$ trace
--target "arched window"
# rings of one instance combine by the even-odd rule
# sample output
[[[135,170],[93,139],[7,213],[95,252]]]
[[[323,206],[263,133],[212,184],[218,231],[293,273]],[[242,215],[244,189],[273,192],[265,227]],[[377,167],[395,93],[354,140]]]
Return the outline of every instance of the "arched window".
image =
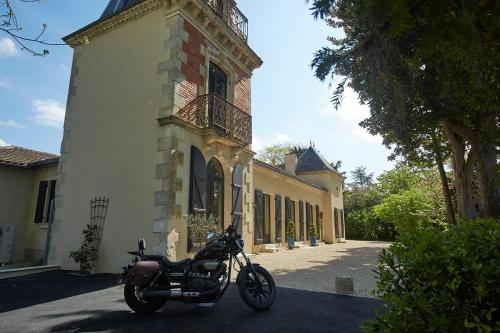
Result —
[[[218,160],[213,157],[209,162],[207,168],[207,214],[215,217],[219,221],[219,225],[224,229],[224,175],[222,166]]]

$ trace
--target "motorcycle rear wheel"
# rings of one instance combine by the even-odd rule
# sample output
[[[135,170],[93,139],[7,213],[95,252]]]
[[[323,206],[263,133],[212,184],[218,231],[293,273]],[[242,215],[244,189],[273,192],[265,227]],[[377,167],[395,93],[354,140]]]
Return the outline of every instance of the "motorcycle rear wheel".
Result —
[[[146,300],[139,298],[138,293],[140,291],[140,287],[132,284],[126,283],[124,289],[124,294],[125,300],[128,306],[135,312],[139,314],[150,314],[155,312],[161,308],[165,304],[166,300],[157,299],[151,300]]]
[[[255,281],[254,275],[250,269],[246,268],[240,271],[237,281],[240,295],[245,304],[257,311],[261,311],[269,309],[275,301],[276,293],[276,288],[274,280],[269,272],[261,266],[255,265],[253,266],[260,282],[260,284]]]

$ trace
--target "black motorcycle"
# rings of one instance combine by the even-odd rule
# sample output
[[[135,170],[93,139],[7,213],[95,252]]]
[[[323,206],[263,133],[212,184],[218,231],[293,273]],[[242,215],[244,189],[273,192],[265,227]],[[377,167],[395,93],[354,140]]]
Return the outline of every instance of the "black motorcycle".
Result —
[[[218,301],[223,295],[230,284],[232,267],[238,266],[239,270],[236,282],[241,297],[248,306],[259,311],[266,310],[272,306],[276,296],[276,287],[273,279],[269,272],[258,264],[252,264],[243,250],[243,241],[237,233],[237,223],[232,223],[225,231],[223,235],[218,237],[214,234],[210,235],[204,248],[197,253],[194,258],[173,262],[160,255],[144,255],[145,243],[143,239],[139,240],[139,251],[127,253],[134,255],[133,263],[123,268],[120,281],[125,283],[124,294],[126,302],[131,309],[137,313],[144,314],[153,313],[162,307],[166,301],[180,301],[188,303],[213,303]]]

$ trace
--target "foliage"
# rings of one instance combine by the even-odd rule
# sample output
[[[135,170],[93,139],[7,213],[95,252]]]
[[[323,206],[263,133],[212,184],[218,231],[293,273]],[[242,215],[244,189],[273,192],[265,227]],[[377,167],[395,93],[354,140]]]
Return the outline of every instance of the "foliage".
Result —
[[[295,238],[296,231],[295,228],[295,223],[293,221],[289,221],[291,222],[288,222],[286,230],[286,234],[288,238]]]
[[[70,251],[69,257],[74,259],[75,262],[80,264],[80,271],[83,273],[90,273],[93,263],[97,260],[98,256],[98,249],[95,244],[95,239],[98,230],[98,226],[96,225],[87,224],[86,229],[83,230],[83,240],[79,250],[74,250]]]
[[[396,237],[396,230],[394,224],[384,221],[376,216],[372,209],[365,209],[367,210],[356,211],[346,214],[346,234],[349,239],[367,240],[390,241],[394,241]]]
[[[385,196],[393,194],[397,194],[403,191],[412,189],[419,184],[420,178],[418,174],[419,170],[410,167],[402,163],[398,163],[395,168],[387,172],[382,173],[378,178],[378,182],[377,187],[381,195]]]
[[[368,190],[370,186],[371,186],[373,182],[373,178],[374,174],[373,173],[369,173],[367,172],[367,168],[364,166],[358,166],[354,170],[349,173],[351,173],[351,177],[353,180],[349,185],[354,188],[358,188],[362,190]]]
[[[266,146],[263,151],[258,153],[257,158],[262,161],[271,165],[276,166],[284,164],[285,160],[285,155],[289,153],[291,148],[289,145],[278,145],[274,145]]]
[[[190,235],[192,241],[196,244],[202,244],[206,242],[207,237],[210,232],[214,232],[216,234],[221,234],[222,230],[217,219],[212,215],[208,216],[208,217],[204,214],[189,214],[185,216],[185,217]]]
[[[309,235],[309,237],[316,237],[318,236],[316,226],[314,223],[311,223],[309,226],[309,231],[308,229]]]
[[[45,56],[49,54],[48,49],[37,49],[41,46],[66,45],[59,43],[51,43],[44,39],[44,36],[48,26],[45,22],[41,26],[40,32],[36,35],[29,37],[22,35],[23,27],[19,22],[15,13],[15,3],[40,3],[42,0],[2,0],[0,3],[0,16],[2,20],[0,23],[0,32],[4,33],[9,39],[13,39],[21,48],[21,50],[26,51],[34,56]]]
[[[384,309],[375,318],[363,324],[365,332],[491,332],[500,330],[500,309],[498,299],[500,289],[500,221],[490,220],[465,221],[455,225],[449,225],[445,228],[441,226],[431,226],[402,233],[396,243],[380,253],[378,267],[379,275],[375,294],[383,298]]]
[[[336,106],[340,105],[345,85],[350,85],[359,95],[361,102],[369,105],[371,113],[361,124],[373,134],[379,133],[383,137],[385,145],[394,149],[394,153],[414,162],[441,163],[452,152],[458,215],[469,216],[474,213],[472,207],[472,186],[471,178],[475,168],[477,176],[479,212],[482,216],[500,216],[500,192],[496,183],[500,177],[494,170],[498,163],[497,148],[500,136],[499,116],[500,112],[500,95],[496,94],[500,73],[499,36],[498,1],[443,1],[439,2],[400,0],[355,1],[351,0],[314,0],[312,8],[314,16],[325,20],[334,28],[343,30],[344,36],[340,38],[329,37],[332,47],[326,47],[316,52],[312,65],[318,78],[322,80],[336,75],[342,77],[332,99]]]
[[[289,153],[292,153],[296,155],[298,159],[307,149],[307,147],[303,145],[294,145],[296,146],[291,146],[289,150]]]

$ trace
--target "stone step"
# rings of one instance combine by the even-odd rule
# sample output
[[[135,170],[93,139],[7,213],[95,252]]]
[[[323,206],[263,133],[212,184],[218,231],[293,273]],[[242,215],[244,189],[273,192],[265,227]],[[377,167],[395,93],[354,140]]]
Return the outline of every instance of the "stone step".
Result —
[[[261,247],[261,252],[268,253],[272,253],[279,252],[281,248],[281,246],[280,244],[276,244],[272,243],[274,244],[262,244]]]

